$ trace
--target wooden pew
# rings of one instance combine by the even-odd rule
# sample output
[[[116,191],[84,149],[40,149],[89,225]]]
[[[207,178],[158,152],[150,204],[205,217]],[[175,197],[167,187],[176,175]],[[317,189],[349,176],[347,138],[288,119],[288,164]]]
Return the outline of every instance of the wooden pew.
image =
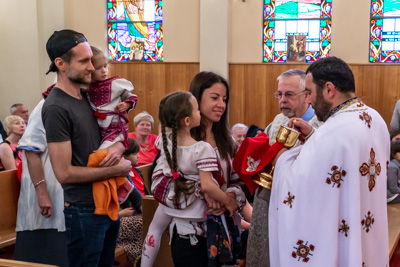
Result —
[[[174,266],[172,261],[171,250],[169,244],[169,231],[168,227],[164,233],[163,233],[162,237],[159,251],[156,259],[152,267],[170,267]],[[142,203],[143,211],[143,226],[142,239],[144,240],[147,234],[149,226],[153,218],[155,212],[158,206],[158,202],[151,196],[145,196]]]
[[[12,260],[4,259],[0,259],[0,266],[3,267],[57,267],[56,265],[52,265],[36,263],[21,261]]]
[[[395,251],[397,246],[400,239],[400,203],[396,204],[387,204],[388,221],[389,243],[389,257],[391,258]]]
[[[144,183],[145,186],[149,193],[150,191],[151,193],[151,187],[152,179],[151,175],[152,169],[152,164],[145,164],[147,165],[143,165],[136,168],[142,171],[142,172]]]
[[[20,189],[20,184],[17,178],[17,170],[12,170],[10,171],[4,171],[0,172],[0,248],[15,244],[16,240],[16,232],[15,232],[17,212],[18,201]]]
[[[137,167],[137,168],[142,171],[143,178],[144,182],[144,184],[148,192],[150,192],[151,188],[151,172],[152,164],[147,164]],[[121,247],[116,247],[115,252],[115,258],[122,257],[127,258],[126,254],[123,248]],[[143,209],[144,209],[144,204],[142,205]],[[147,225],[146,234],[147,232],[148,227]],[[155,211],[155,209],[154,208],[153,215]],[[151,221],[152,220],[150,220],[149,225]],[[143,232],[142,235],[143,237]]]

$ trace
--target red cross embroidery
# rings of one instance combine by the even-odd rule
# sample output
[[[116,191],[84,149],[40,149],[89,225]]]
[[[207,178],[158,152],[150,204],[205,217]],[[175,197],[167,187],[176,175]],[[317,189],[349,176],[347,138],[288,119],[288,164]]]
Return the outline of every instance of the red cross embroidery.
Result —
[[[364,231],[365,229],[368,234],[369,231],[371,227],[372,229],[372,225],[374,222],[373,213],[372,215],[370,211],[369,210],[366,216],[365,214],[365,219],[362,220],[361,223],[363,227]]]
[[[293,194],[292,196],[290,192],[288,192],[288,198],[287,196],[286,200],[283,201],[284,204],[289,204],[287,205],[291,207],[289,208],[292,208],[292,204],[295,197]]]
[[[364,163],[360,166],[359,170],[362,176],[368,176],[369,182],[368,181],[368,185],[370,192],[375,186],[376,175],[378,177],[381,171],[381,167],[380,163],[376,163],[375,160],[375,153],[373,149],[371,147],[369,163],[370,164]]]
[[[360,112],[359,118],[367,124],[368,128],[372,127],[371,126],[372,121],[372,117],[366,112],[362,112],[361,114]]]
[[[328,173],[331,177],[326,178],[326,182],[327,184],[331,184],[332,182],[333,186],[332,187],[336,186],[334,185],[336,184],[339,189],[341,185],[341,181],[343,181],[342,177],[346,176],[347,172],[345,170],[339,169],[339,167],[334,165],[331,169],[332,173]]]
[[[339,232],[340,232],[344,233],[347,238],[348,234],[350,228],[344,219],[343,221],[342,219],[342,223],[339,228]]]
[[[307,256],[312,256],[314,255],[310,253],[310,251],[314,251],[314,245],[310,244],[310,246],[307,246],[308,242],[308,241],[304,244],[303,245],[304,241],[302,240],[298,240],[297,243],[298,247],[292,247],[297,250],[292,252],[292,256],[293,258],[297,258],[298,256],[298,260],[299,262],[301,258],[303,262],[308,262],[310,258]]]

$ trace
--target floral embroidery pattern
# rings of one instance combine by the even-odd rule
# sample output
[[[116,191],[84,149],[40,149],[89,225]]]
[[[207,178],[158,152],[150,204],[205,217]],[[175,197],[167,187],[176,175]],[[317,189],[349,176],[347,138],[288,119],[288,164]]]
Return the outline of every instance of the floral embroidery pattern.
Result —
[[[373,215],[369,210],[366,216],[365,214],[365,219],[362,220],[361,223],[363,227],[364,231],[365,229],[368,234],[369,231],[371,227],[372,229],[372,224],[373,224],[375,220],[374,221]]]
[[[359,118],[367,124],[368,128],[372,127],[371,126],[372,120],[372,118],[367,112],[363,111],[365,112],[360,113]]]
[[[216,246],[214,245],[213,244],[210,248],[210,252],[212,257],[216,257],[218,253],[218,250]]]
[[[148,236],[150,235],[147,235],[145,240],[144,241],[142,252],[142,258],[143,256],[149,258],[149,257],[146,253],[146,245],[147,245],[154,248],[155,246],[155,242],[154,235]]]
[[[369,182],[368,181],[368,185],[370,192],[375,186],[376,175],[378,177],[381,171],[381,167],[380,163],[376,163],[375,157],[375,153],[373,149],[374,148],[371,148],[370,155],[370,160],[369,158],[368,164],[364,163],[360,166],[359,170],[362,176],[368,176]]]
[[[308,262],[310,258],[308,257],[314,255],[310,253],[310,251],[314,251],[315,247],[311,244],[308,246],[307,247],[308,241],[304,244],[303,245],[304,241],[302,240],[298,240],[297,243],[298,247],[292,247],[297,250],[292,252],[292,256],[293,258],[297,258],[298,256],[298,261],[300,261],[302,259],[303,262]]]
[[[247,167],[246,171],[248,172],[252,172],[256,170],[258,166],[261,161],[262,160],[258,160],[256,161],[250,156],[248,156],[247,159]]]
[[[342,177],[346,176],[347,172],[341,168],[339,170],[339,167],[334,165],[331,169],[332,173],[327,173],[332,176],[327,178],[326,179],[326,183],[329,184],[333,184],[332,188],[333,187],[334,187],[336,183],[338,189],[341,185],[341,181],[343,181]]]
[[[289,191],[288,193],[288,198],[287,196],[286,200],[283,201],[284,204],[288,204],[289,207],[292,208],[293,201],[295,197],[296,196],[292,195]]]
[[[343,221],[342,219],[342,223],[339,227],[339,232],[341,232],[345,234],[345,237],[349,236],[348,235],[348,233],[350,228],[344,219]]]

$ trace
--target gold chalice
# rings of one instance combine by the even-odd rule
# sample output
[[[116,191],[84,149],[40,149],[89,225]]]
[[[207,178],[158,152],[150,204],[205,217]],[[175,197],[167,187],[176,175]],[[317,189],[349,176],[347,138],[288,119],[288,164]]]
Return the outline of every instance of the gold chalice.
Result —
[[[274,170],[274,166],[273,166],[270,172],[271,173],[267,173],[263,172],[259,174],[259,176],[260,180],[254,180],[254,182],[263,187],[271,190],[272,186],[273,175],[272,177],[272,175]]]
[[[276,141],[283,144],[286,148],[290,148],[294,146],[300,134],[297,130],[294,129],[294,124],[292,128],[287,127],[289,126],[281,125],[276,137]]]

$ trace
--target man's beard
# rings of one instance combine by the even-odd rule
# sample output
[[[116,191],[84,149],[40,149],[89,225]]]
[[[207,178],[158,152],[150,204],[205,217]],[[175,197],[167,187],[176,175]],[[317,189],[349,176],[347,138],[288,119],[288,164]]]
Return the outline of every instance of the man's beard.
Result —
[[[317,89],[317,95],[315,103],[312,105],[315,111],[315,113],[319,121],[323,121],[324,122],[329,118],[330,112],[332,109],[332,104],[326,101],[325,100],[322,94],[322,90]]]
[[[83,74],[80,75],[74,72],[71,71],[67,73],[67,78],[72,82],[76,84],[88,84],[92,81],[86,81]]]

